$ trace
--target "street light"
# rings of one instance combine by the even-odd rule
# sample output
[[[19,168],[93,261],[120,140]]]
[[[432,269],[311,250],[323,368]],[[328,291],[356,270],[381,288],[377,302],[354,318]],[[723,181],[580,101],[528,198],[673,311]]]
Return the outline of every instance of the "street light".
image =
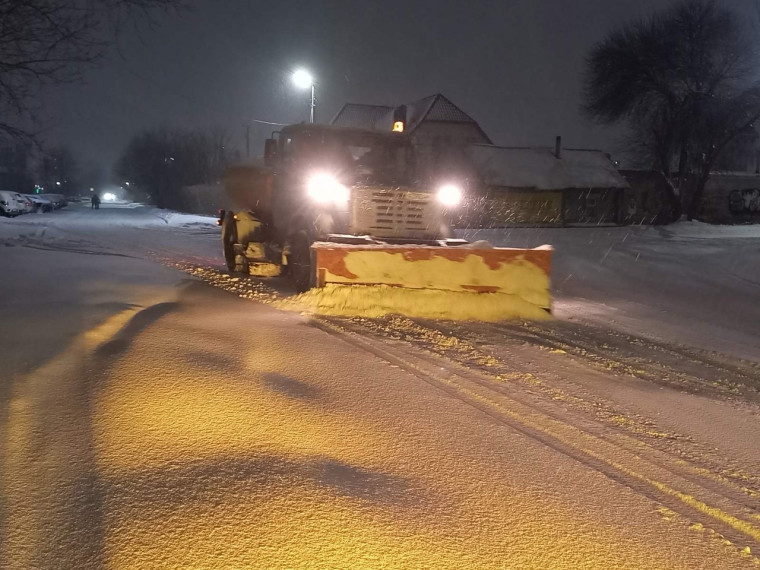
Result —
[[[292,77],[292,81],[297,87],[302,89],[311,88],[310,117],[310,123],[314,123],[315,103],[315,88],[313,78],[310,73],[303,69],[300,69],[295,71]]]

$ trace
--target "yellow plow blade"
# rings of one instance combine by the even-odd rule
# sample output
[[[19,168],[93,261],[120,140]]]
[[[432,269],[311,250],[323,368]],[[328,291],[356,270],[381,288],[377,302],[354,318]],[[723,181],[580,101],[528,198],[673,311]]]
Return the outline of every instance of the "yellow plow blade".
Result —
[[[416,246],[412,245],[354,245],[319,242],[313,245],[317,287],[295,299],[293,303],[321,314],[374,317],[396,314],[423,318],[494,321],[517,318],[532,319],[548,318],[550,310],[550,267],[552,248],[548,246],[532,249]]]

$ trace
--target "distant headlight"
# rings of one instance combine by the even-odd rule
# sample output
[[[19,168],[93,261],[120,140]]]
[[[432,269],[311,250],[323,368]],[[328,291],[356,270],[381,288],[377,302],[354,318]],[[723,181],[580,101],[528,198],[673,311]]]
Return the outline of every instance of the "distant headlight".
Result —
[[[323,204],[332,203],[338,205],[343,205],[348,202],[350,195],[349,189],[343,185],[335,178],[328,174],[314,174],[307,181],[307,193],[314,201]]]
[[[106,201],[113,201],[117,198],[116,197],[114,193],[107,192],[103,194],[103,200]]]
[[[462,201],[463,193],[460,188],[452,184],[448,184],[439,188],[437,195],[439,202],[446,206],[450,207],[457,206]]]

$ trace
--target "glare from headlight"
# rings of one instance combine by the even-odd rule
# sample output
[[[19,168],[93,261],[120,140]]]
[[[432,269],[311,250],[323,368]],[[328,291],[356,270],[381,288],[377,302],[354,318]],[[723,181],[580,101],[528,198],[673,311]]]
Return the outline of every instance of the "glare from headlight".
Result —
[[[307,193],[313,200],[321,204],[327,204],[332,203],[337,205],[341,205],[348,202],[350,194],[349,189],[332,176],[328,174],[320,173],[311,176],[307,181]]]
[[[103,200],[106,201],[114,201],[116,198],[115,194],[110,192],[107,192],[103,194]]]
[[[437,195],[438,200],[445,206],[450,207],[457,206],[462,201],[463,195],[462,190],[458,187],[452,184],[448,184],[439,188]]]

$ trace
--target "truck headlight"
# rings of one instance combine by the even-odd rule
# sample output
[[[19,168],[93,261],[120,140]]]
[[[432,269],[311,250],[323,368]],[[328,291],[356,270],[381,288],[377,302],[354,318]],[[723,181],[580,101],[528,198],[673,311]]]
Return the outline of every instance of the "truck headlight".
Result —
[[[321,204],[327,204],[332,203],[336,205],[343,205],[348,202],[350,195],[349,189],[343,185],[334,177],[328,174],[321,173],[312,175],[307,181],[307,192],[310,198]]]
[[[457,206],[462,200],[463,196],[463,192],[458,186],[451,184],[446,184],[439,188],[437,195],[439,202],[445,206],[450,207]]]

